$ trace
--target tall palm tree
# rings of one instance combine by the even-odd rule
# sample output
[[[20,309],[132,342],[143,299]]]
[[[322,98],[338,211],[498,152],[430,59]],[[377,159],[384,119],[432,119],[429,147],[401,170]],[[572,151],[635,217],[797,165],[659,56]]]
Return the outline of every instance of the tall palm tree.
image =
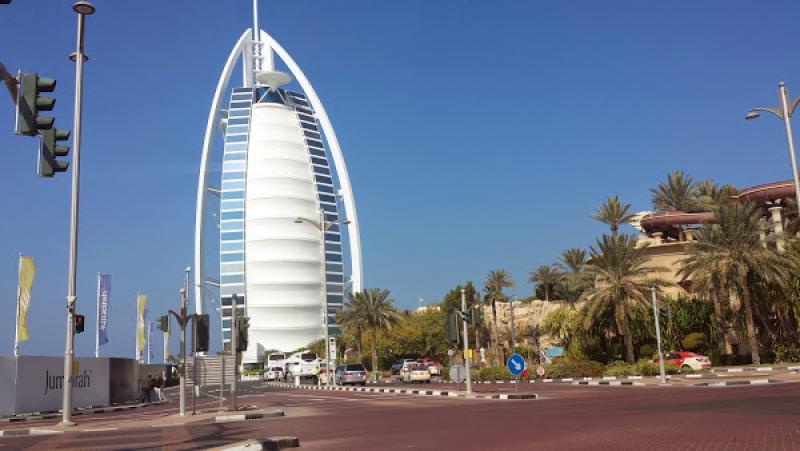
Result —
[[[362,353],[362,341],[364,329],[364,321],[360,316],[363,309],[359,309],[357,304],[359,301],[351,292],[347,292],[347,302],[342,310],[337,313],[335,319],[337,324],[341,326],[343,332],[353,336],[355,343],[358,363],[362,363],[363,354]]]
[[[760,210],[752,203],[731,203],[721,205],[716,214],[717,224],[704,224],[696,235],[697,241],[688,257],[683,260],[682,274],[688,276],[697,276],[700,280],[716,278],[718,282],[714,289],[718,290],[717,300],[727,292],[727,287],[731,286],[740,299],[744,309],[744,320],[753,364],[760,364],[760,353],[755,328],[751,281],[757,280],[783,287],[799,270],[796,258],[789,253],[781,253],[770,247],[762,245],[759,235]]]
[[[350,302],[349,306],[357,311],[353,315],[361,321],[363,325],[363,330],[370,333],[370,341],[372,364],[372,370],[376,372],[379,371],[378,365],[377,348],[377,336],[379,331],[390,329],[399,322],[401,321],[402,317],[393,306],[394,301],[389,298],[390,292],[387,290],[382,290],[375,288],[370,288],[350,296]]]
[[[607,200],[596,209],[592,216],[593,219],[606,224],[610,226],[612,235],[616,235],[620,225],[629,221],[635,216],[629,212],[631,205],[629,204],[622,204],[617,196],[609,196]]]
[[[490,303],[492,308],[492,318],[493,352],[496,362],[502,361],[499,351],[499,342],[497,322],[497,315],[496,302],[505,300],[506,298],[503,292],[503,288],[514,288],[515,284],[508,273],[502,269],[491,270],[484,283],[486,298]]]
[[[693,179],[681,171],[675,171],[668,174],[666,182],[660,182],[656,188],[650,190],[653,195],[652,200],[653,207],[657,210],[662,211],[674,211],[691,212],[696,211],[696,200]]]
[[[695,206],[697,210],[704,211],[716,211],[720,205],[733,201],[732,197],[737,195],[739,191],[734,185],[726,184],[721,186],[709,179],[699,182],[694,185],[694,190]]]
[[[578,299],[585,288],[591,283],[587,276],[585,269],[587,262],[587,254],[585,250],[580,248],[570,248],[563,251],[559,257],[560,265],[564,272],[563,278],[566,284],[568,301],[572,304]]]
[[[530,273],[528,281],[543,289],[545,294],[545,301],[549,302],[551,290],[561,281],[562,275],[559,270],[555,265],[541,265],[535,271]]]
[[[608,313],[613,314],[618,335],[624,338],[627,363],[634,363],[633,338],[629,323],[634,309],[646,308],[649,302],[651,287],[666,285],[653,277],[655,272],[664,270],[661,268],[645,266],[647,259],[644,253],[645,248],[636,246],[636,238],[628,235],[603,235],[597,242],[596,247],[590,247],[591,256],[587,271],[598,282],[584,292],[581,299],[586,301],[584,313],[584,328],[589,331],[598,320]]]

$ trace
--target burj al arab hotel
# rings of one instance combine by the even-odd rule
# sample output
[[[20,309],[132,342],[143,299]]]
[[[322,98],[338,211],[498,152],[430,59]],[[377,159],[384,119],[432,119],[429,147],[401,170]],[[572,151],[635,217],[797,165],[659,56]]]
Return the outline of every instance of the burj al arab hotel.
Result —
[[[265,350],[293,351],[323,337],[326,323],[333,332],[335,313],[342,308],[345,292],[362,290],[362,268],[358,221],[354,198],[342,151],[325,108],[301,68],[274,38],[258,27],[258,4],[253,0],[254,26],[239,37],[228,57],[214,92],[205,132],[198,180],[195,231],[194,280],[196,311],[201,314],[211,304],[220,312],[223,342],[230,341],[232,299],[237,298],[237,314],[249,317],[248,349],[243,356],[243,364],[263,363]],[[241,84],[231,81],[236,68],[241,67]]]

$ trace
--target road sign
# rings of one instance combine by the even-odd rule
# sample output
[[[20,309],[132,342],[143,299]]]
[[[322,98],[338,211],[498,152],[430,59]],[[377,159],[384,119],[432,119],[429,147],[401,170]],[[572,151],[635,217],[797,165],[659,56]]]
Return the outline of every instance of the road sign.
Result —
[[[524,358],[520,355],[515,353],[515,354],[510,355],[507,361],[507,367],[510,373],[515,376],[519,376],[526,368],[526,364]]]
[[[543,377],[545,375],[545,371],[544,367],[540,365],[539,367],[538,365],[536,372],[539,377]]]
[[[466,378],[466,368],[461,364],[453,364],[449,370],[449,374],[450,380],[458,384],[462,383]]]

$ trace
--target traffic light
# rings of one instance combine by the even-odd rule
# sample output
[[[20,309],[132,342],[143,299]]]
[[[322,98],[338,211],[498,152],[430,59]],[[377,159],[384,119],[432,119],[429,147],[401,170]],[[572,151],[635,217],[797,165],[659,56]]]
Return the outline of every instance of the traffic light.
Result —
[[[473,308],[472,312],[473,318],[473,322],[476,324],[482,324],[484,320],[483,307],[478,307],[480,308]]]
[[[195,316],[195,335],[193,338],[194,347],[196,352],[208,352],[209,348],[209,314],[200,314]]]
[[[75,334],[84,333],[85,319],[84,315],[77,315],[77,313],[74,317],[75,323]]]
[[[55,172],[65,172],[69,166],[68,162],[57,160],[56,157],[63,157],[68,155],[70,147],[58,145],[58,141],[68,140],[71,133],[67,130],[63,130],[51,128],[40,131],[40,146],[37,169],[37,175],[41,177],[52,177]]]
[[[35,136],[39,131],[52,128],[54,121],[53,117],[39,115],[39,111],[51,111],[57,101],[53,98],[38,95],[43,92],[53,92],[56,86],[56,80],[39,77],[36,73],[21,74],[18,95],[16,123],[16,135]]]
[[[248,346],[248,338],[249,318],[245,317],[237,317],[237,347],[236,352],[243,352],[247,350]]]
[[[164,333],[168,333],[169,331],[169,316],[167,315],[163,315],[158,318],[158,329]]]
[[[447,330],[448,340],[451,342],[459,342],[458,316],[455,310],[450,310],[447,315]]]

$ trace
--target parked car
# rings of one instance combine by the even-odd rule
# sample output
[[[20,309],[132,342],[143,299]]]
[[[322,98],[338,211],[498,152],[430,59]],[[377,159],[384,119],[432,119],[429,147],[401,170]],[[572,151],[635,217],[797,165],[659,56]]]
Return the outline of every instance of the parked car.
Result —
[[[392,364],[391,369],[392,374],[400,374],[401,370],[407,363],[411,363],[416,361],[413,359],[401,359],[396,361],[396,362]]]
[[[402,379],[404,383],[425,382],[430,383],[431,379],[431,374],[427,366],[423,364],[412,363],[403,368],[406,370],[402,372]]]
[[[419,362],[419,364],[424,366],[427,367],[432,377],[433,376],[437,376],[441,375],[441,371],[439,367],[435,362],[428,360],[429,361]]]
[[[283,368],[279,367],[269,367],[264,373],[264,381],[276,381],[284,379],[284,373]]]
[[[365,386],[367,382],[368,374],[363,365],[359,364],[347,364],[338,366],[335,371],[335,380],[337,385],[358,384]]]
[[[665,363],[674,363],[679,368],[683,370],[691,369],[697,371],[708,370],[712,368],[712,365],[708,357],[692,352],[681,351],[677,352],[671,352],[665,355]],[[657,358],[653,363],[658,363]]]

